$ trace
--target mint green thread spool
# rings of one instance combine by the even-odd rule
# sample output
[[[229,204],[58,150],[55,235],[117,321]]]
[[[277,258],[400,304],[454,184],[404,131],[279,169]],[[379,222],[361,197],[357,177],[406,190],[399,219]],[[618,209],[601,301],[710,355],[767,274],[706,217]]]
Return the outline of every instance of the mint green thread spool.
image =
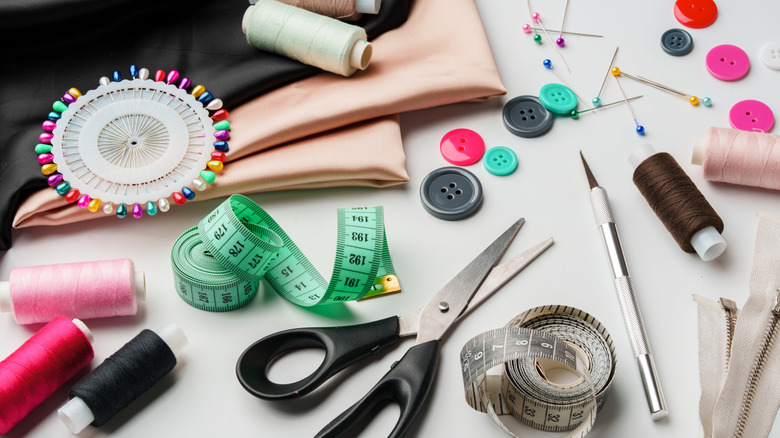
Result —
[[[342,76],[350,76],[359,69],[364,70],[369,65],[372,54],[372,48],[363,29],[340,21],[272,0],[259,0],[256,4],[249,7],[245,13],[242,22],[242,29],[246,35],[249,43],[259,49],[279,54]]]

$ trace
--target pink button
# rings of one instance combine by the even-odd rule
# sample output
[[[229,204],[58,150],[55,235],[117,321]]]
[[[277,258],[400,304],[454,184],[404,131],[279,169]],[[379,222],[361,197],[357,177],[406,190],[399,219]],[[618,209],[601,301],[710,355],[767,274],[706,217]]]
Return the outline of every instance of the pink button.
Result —
[[[731,109],[729,115],[730,124],[733,128],[745,131],[767,132],[772,128],[774,120],[773,112],[767,105],[762,102],[754,100],[743,100],[734,105]]]
[[[444,158],[449,162],[456,165],[464,166],[473,164],[480,160],[485,152],[485,145],[484,141],[480,135],[474,131],[467,129],[455,129],[445,134],[442,139],[440,145],[440,151]]]
[[[743,50],[736,46],[732,45],[721,45],[715,47],[709,51],[706,57],[706,64],[709,71],[712,75],[718,79],[726,81],[732,81],[740,79],[746,75],[749,69],[750,65],[749,57]]]

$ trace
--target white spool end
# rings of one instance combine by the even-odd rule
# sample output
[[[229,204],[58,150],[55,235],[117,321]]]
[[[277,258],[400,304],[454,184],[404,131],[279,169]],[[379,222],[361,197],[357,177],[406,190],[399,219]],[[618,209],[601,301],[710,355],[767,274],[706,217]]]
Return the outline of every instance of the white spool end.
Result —
[[[73,324],[82,331],[82,333],[86,336],[90,343],[94,343],[94,336],[90,329],[79,319],[72,319]]]
[[[251,14],[253,10],[254,3],[247,8],[247,9],[243,15],[241,27],[244,34],[246,34],[247,33],[248,23],[250,19]]]
[[[381,0],[356,0],[356,7],[355,11],[359,13],[374,14],[378,14],[381,6]]]
[[[63,422],[73,434],[78,434],[94,421],[94,415],[91,410],[81,398],[75,397],[69,401],[58,410],[58,415]]]
[[[351,66],[360,70],[365,70],[370,63],[373,51],[373,46],[368,41],[359,40],[353,45],[349,60],[350,66]]]
[[[711,261],[718,257],[725,251],[727,244],[725,240],[719,232],[712,226],[708,226],[697,232],[692,236],[690,243],[703,261]]]
[[[694,142],[693,148],[692,152],[691,163],[695,165],[703,165],[704,158],[706,146],[706,138],[697,138]]]
[[[134,286],[136,298],[140,300],[145,300],[146,296],[145,275],[143,271],[135,271],[134,276]]]
[[[172,322],[161,330],[156,332],[159,337],[168,345],[178,362],[182,351],[188,343],[188,339],[184,333],[178,325]]]
[[[656,153],[656,152],[653,146],[649,144],[643,144],[632,151],[628,158],[629,162],[635,170],[644,160],[645,160]]]
[[[10,283],[3,280],[0,284],[0,313],[7,313],[12,312],[12,300],[10,290]]]

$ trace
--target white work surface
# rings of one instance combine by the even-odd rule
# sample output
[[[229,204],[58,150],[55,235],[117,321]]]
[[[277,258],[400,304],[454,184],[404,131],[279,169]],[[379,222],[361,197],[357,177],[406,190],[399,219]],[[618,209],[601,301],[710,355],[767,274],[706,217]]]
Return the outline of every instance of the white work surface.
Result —
[[[696,305],[691,294],[734,299],[742,307],[747,297],[759,210],[780,215],[779,192],[708,182],[690,161],[692,144],[711,126],[729,127],[728,110],[744,98],[762,100],[780,116],[780,72],[763,67],[757,54],[768,41],[779,41],[780,1],[718,2],[719,14],[714,24],[704,29],[687,29],[695,40],[692,52],[680,58],[665,54],[659,44],[662,32],[682,27],[673,16],[674,1],[571,0],[566,21],[567,30],[605,35],[601,38],[567,36],[562,53],[572,70],[569,76],[547,39],[539,46],[520,27],[531,20],[524,1],[482,0],[476,1],[508,95],[485,103],[464,103],[401,115],[409,183],[389,189],[346,188],[275,193],[250,196],[279,222],[327,278],[333,265],[337,207],[384,205],[388,243],[404,292],[383,298],[323,310],[303,310],[268,289],[243,309],[227,313],[209,313],[189,307],[175,293],[169,257],[172,244],[181,233],[194,225],[224,199],[173,206],[168,213],[139,220],[106,218],[80,224],[15,230],[13,246],[0,260],[0,278],[5,279],[15,267],[129,257],[146,276],[148,298],[135,317],[84,321],[94,331],[95,367],[144,328],[158,329],[175,321],[190,338],[183,359],[171,374],[102,429],[88,428],[80,436],[310,437],[375,384],[414,341],[404,340],[398,347],[354,367],[302,400],[277,403],[255,399],[239,385],[234,372],[237,357],[253,342],[275,331],[304,326],[330,326],[366,322],[415,310],[517,218],[527,220],[507,254],[511,256],[552,235],[556,244],[445,337],[434,386],[409,435],[421,437],[505,436],[486,415],[475,412],[464,401],[458,356],[462,345],[475,334],[501,326],[525,309],[548,304],[572,305],[590,313],[606,325],[614,339],[618,363],[611,392],[591,434],[595,437],[694,437],[700,435]],[[633,184],[627,157],[634,148],[646,142],[674,156],[723,219],[728,250],[717,260],[707,263],[679,248]],[[693,107],[681,98],[626,79],[620,81],[628,96],[645,95],[631,106],[648,133],[639,137],[625,105],[581,116],[579,120],[557,116],[550,132],[533,140],[516,137],[503,128],[502,105],[516,95],[538,95],[541,86],[559,79],[541,65],[546,57],[588,102],[597,93],[616,45],[621,47],[614,65],[700,97],[712,97],[713,107]],[[481,209],[467,219],[449,222],[430,216],[420,204],[419,185],[428,172],[448,164],[439,153],[440,137],[456,127],[479,131],[488,146],[505,145],[517,151],[519,169],[505,178],[488,174],[481,162],[467,167],[481,180],[485,194]],[[582,149],[598,181],[609,193],[670,412],[666,421],[652,422],[612,283],[611,273],[589,201],[588,186],[578,153]],[[55,413],[67,398],[63,387],[11,431],[7,437],[65,437],[70,435]],[[741,46],[751,58],[751,69],[743,80],[725,83],[708,74],[705,63],[706,52],[720,43]],[[17,326],[9,313],[0,315],[0,357],[7,357],[40,327]],[[559,29],[565,0],[533,1],[547,28]],[[287,372],[300,376],[315,368],[316,354],[305,354],[284,362]],[[365,435],[383,436],[395,420],[396,408],[388,408]],[[609,78],[602,97],[604,104],[621,98],[613,78]],[[531,436],[556,436],[532,431]]]

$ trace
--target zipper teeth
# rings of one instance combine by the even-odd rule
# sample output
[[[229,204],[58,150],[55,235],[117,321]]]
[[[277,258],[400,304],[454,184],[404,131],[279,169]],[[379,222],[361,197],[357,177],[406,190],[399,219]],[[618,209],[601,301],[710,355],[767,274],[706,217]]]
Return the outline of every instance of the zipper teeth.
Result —
[[[777,332],[778,323],[780,320],[780,312],[773,310],[771,318],[765,330],[761,344],[748,377],[746,389],[743,398],[737,422],[737,426],[733,438],[742,438],[745,430],[755,394],[768,355],[773,345]]]
[[[735,328],[737,321],[737,309],[736,304],[734,301],[724,298],[720,298],[720,303],[725,312],[726,332],[725,359],[725,365],[724,372],[727,372],[729,367],[733,339],[735,332]]]

